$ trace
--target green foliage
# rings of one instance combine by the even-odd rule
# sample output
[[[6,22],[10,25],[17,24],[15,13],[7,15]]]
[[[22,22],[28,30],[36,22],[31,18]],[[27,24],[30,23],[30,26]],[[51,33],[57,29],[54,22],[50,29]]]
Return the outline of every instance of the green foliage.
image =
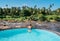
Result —
[[[10,18],[12,17],[7,15],[6,18]]]
[[[46,17],[47,21],[54,20],[58,19],[57,18],[57,15],[49,15],[47,16]]]
[[[38,20],[42,21],[46,19],[43,18],[45,18],[43,14],[36,14],[31,16],[31,20],[38,21]]]
[[[21,21],[30,20],[39,21],[43,21],[47,20],[48,21],[53,20],[60,21],[60,8],[57,9],[52,11],[51,8],[53,5],[52,3],[47,10],[44,6],[42,9],[38,8],[36,8],[37,6],[35,4],[34,8],[33,8],[26,6],[21,7],[23,8],[18,7],[6,8],[0,8],[0,19],[7,20],[12,20]]]
[[[21,17],[20,16],[19,21],[24,21],[25,19],[25,17]]]
[[[60,15],[58,15],[56,19],[56,21],[60,21]]]

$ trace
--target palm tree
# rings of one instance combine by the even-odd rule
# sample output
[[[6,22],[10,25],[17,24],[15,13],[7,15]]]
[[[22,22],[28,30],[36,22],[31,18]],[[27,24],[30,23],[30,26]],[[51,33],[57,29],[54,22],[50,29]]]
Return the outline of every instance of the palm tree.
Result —
[[[49,8],[48,9],[52,8],[54,5],[55,4],[50,4]]]
[[[0,8],[0,18],[3,18],[3,10],[4,9]]]
[[[4,5],[7,7],[5,8],[8,8],[8,4]]]
[[[46,9],[44,6],[41,10],[41,13],[44,15],[46,15],[45,11]]]
[[[31,10],[33,15],[37,14],[37,7],[36,9],[37,5],[35,5],[33,9],[32,7]],[[33,10],[33,11],[32,12],[32,10]]]
[[[55,4],[50,4],[49,8],[48,6],[48,10],[49,14],[48,12],[49,16],[51,13],[51,9],[54,5]]]

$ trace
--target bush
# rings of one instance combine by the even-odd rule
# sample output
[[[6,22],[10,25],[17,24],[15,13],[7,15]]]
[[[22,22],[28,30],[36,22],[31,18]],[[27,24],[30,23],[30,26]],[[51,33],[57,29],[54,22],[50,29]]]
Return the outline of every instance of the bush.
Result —
[[[7,15],[6,18],[12,18],[12,17]]]
[[[56,20],[57,19],[57,15],[50,15],[46,16],[46,18],[47,21],[53,20]]]
[[[60,21],[60,15],[56,17],[58,18],[55,20]]]
[[[16,20],[18,21],[24,21],[25,19],[25,17],[21,17]]]
[[[40,21],[46,20],[45,19],[45,18],[43,14],[38,14],[31,16],[31,19],[35,21],[41,20]]]
[[[39,14],[38,16],[40,21],[45,21],[46,19],[44,15],[43,14]]]

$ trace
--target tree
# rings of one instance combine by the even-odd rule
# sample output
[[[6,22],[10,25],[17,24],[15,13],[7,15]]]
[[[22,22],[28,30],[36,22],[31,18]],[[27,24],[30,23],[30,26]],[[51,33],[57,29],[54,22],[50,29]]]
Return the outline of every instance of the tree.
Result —
[[[45,11],[46,9],[44,6],[41,10],[41,13],[44,15],[46,15]]]
[[[48,12],[49,16],[51,13],[51,9],[54,5],[55,4],[50,4],[49,8],[48,6],[48,10],[49,14]]]
[[[0,18],[3,18],[3,10],[4,9],[0,8]]]
[[[4,5],[7,7],[5,8],[8,8],[8,4]]]

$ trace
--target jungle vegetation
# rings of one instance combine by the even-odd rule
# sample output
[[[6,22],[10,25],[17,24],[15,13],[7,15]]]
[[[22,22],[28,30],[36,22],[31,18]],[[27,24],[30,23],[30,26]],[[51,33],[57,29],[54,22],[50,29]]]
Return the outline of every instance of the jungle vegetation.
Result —
[[[50,5],[47,9],[46,7],[39,8],[38,9],[36,5],[33,7],[24,6],[20,7],[13,7],[9,8],[7,4],[6,7],[7,8],[1,8],[0,6],[0,20],[4,20],[8,21],[9,20],[22,21],[32,20],[35,21],[49,21],[53,20],[56,21],[60,21],[60,8],[58,8],[55,10],[51,10],[51,9],[54,4]]]

